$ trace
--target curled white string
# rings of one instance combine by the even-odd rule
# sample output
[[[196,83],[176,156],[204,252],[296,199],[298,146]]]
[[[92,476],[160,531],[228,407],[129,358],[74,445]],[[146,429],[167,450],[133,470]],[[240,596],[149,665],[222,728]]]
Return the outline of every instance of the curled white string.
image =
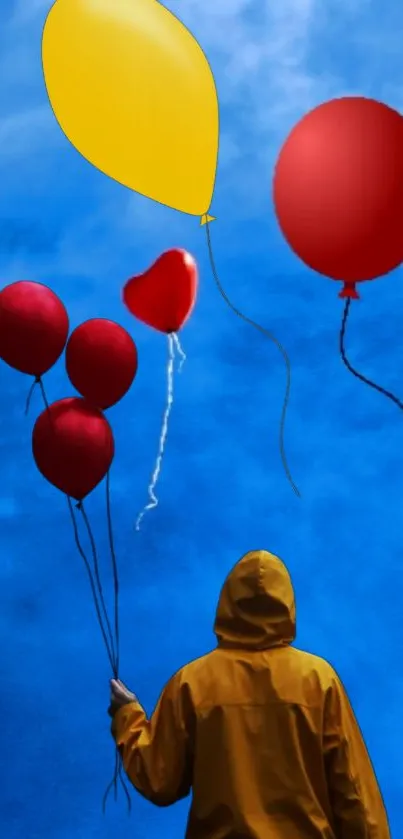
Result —
[[[180,359],[179,367],[177,372],[181,373],[184,364],[187,359],[187,357],[182,347],[177,333],[173,333],[172,335],[175,346]]]
[[[168,347],[167,376],[167,392],[166,405],[163,417],[159,443],[158,453],[148,489],[149,502],[142,510],[137,519],[135,527],[136,531],[139,531],[141,522],[147,512],[157,507],[158,503],[158,499],[155,493],[156,488],[160,475],[165,449],[167,439],[170,415],[173,403],[173,378],[175,354],[175,336],[168,333]]]

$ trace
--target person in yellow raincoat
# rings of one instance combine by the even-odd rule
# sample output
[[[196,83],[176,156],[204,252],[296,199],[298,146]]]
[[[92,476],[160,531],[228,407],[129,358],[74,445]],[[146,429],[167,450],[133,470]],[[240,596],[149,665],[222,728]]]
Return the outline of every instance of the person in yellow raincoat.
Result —
[[[387,817],[377,781],[359,728],[342,683],[328,662],[291,646],[296,634],[294,593],[290,577],[282,561],[266,551],[254,551],[245,555],[228,575],[220,595],[214,628],[218,643],[215,650],[183,667],[167,684],[150,720],[137,699],[121,682],[112,681],[109,713],[113,717],[112,730],[129,780],[146,799],[164,808],[193,793],[185,839],[390,839]]]

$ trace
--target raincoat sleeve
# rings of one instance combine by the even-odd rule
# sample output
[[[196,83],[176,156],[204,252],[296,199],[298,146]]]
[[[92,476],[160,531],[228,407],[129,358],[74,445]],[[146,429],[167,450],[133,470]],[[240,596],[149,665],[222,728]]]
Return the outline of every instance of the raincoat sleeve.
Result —
[[[339,679],[335,677],[333,684],[326,696],[324,722],[324,753],[329,793],[337,839],[390,839],[390,832],[386,813],[379,787],[362,735],[346,693]]]
[[[187,796],[190,792],[192,780],[192,710],[187,686],[183,684],[179,673],[170,680],[161,695],[152,717],[148,720],[144,710],[139,703],[131,703],[120,709],[115,716],[112,725],[112,732],[120,753],[127,776],[137,791],[154,804],[161,807],[168,806]]]

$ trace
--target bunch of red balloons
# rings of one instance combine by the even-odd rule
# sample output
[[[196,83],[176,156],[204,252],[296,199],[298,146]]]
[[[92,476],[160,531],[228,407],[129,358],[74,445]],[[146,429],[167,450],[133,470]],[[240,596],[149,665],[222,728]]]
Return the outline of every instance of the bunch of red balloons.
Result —
[[[42,378],[54,365],[65,351],[66,370],[70,381],[81,396],[65,398],[48,405],[35,423],[32,440],[33,454],[37,467],[48,481],[68,496],[80,502],[96,487],[109,471],[114,455],[114,440],[111,427],[103,412],[119,401],[129,389],[136,375],[138,360],[136,345],[127,331],[115,322],[105,319],[91,319],[78,326],[68,338],[69,322],[67,311],[58,296],[44,284],[22,280],[7,286],[0,293],[0,358],[16,370],[32,376],[42,387]]]

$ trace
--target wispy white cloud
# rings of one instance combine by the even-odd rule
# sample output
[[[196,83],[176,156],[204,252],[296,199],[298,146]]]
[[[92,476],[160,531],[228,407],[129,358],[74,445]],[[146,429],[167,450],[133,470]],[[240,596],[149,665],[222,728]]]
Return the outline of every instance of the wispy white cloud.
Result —
[[[10,25],[14,27],[23,27],[40,17],[44,16],[52,4],[49,0],[32,0],[28,3],[23,0],[14,0],[14,1],[9,19]]]
[[[306,70],[310,31],[315,12],[316,0],[284,0],[279,4],[264,0],[257,4],[244,0],[221,0],[207,7],[201,0],[190,0],[185,4],[176,0],[165,3],[194,33],[210,60],[216,79],[223,115],[222,162],[224,166],[250,149],[251,141],[264,129],[273,130],[280,118],[299,112],[314,101],[315,81]],[[36,62],[40,48],[40,31],[51,3],[47,0],[33,0],[28,4],[18,0],[6,25],[12,36],[12,42],[3,56],[8,66],[8,80],[22,84],[38,75]],[[247,133],[241,141],[232,128],[239,123]],[[231,109],[230,119],[225,118],[225,109]],[[11,67],[12,55],[19,57]],[[25,47],[26,55],[21,54],[21,44]],[[44,89],[41,97],[47,107]],[[30,114],[35,122],[37,114]],[[18,120],[14,129],[18,133]],[[27,131],[29,113],[25,125]],[[13,126],[9,123],[7,131]]]
[[[0,121],[0,166],[8,165],[11,159],[18,159],[23,160],[30,156],[35,154],[38,148],[43,148],[44,144],[49,145],[49,139],[54,146],[59,146],[57,133],[54,129],[53,119],[46,104],[31,108],[27,108],[7,115]]]
[[[391,46],[395,43],[395,59],[400,58],[400,38],[396,38],[396,14],[402,23],[403,13],[388,14],[384,9],[376,11],[370,0],[337,2],[332,0],[325,7],[317,0],[284,0],[280,3],[264,0],[257,3],[250,0],[220,0],[208,5],[202,0],[166,0],[165,5],[189,27],[208,56],[217,82],[220,103],[224,112],[223,127],[223,152],[230,148],[229,156],[223,153],[223,161],[231,162],[235,149],[234,126],[246,127],[246,140],[236,144],[241,155],[249,148],[248,144],[262,135],[275,138],[308,108],[330,95],[337,95],[354,88],[366,78],[368,84],[377,75],[378,89],[395,83],[393,76],[394,65],[390,66]],[[32,53],[39,54],[41,29],[52,3],[48,0],[16,0],[6,24],[8,31],[13,33],[14,68],[10,68],[9,79],[23,66],[32,77]],[[31,61],[24,62],[18,50],[20,42],[29,48]],[[354,66],[348,59],[359,53],[362,61]],[[387,41],[389,66],[385,66],[385,45]],[[320,44],[327,44],[324,54],[320,49]],[[46,96],[43,88],[42,99],[46,106]],[[318,48],[322,61],[317,62]],[[225,112],[227,108],[231,111],[227,119]]]
[[[398,66],[403,67],[399,51],[391,58],[388,45],[397,24],[396,16],[386,15],[369,0],[357,2],[332,0],[324,5],[317,0],[284,0],[280,3],[264,0],[257,4],[246,0],[224,0],[207,6],[198,0],[190,0],[185,4],[176,0],[170,0],[167,4],[193,32],[208,55],[215,75],[222,109],[223,145],[221,159],[224,181],[238,178],[224,149],[229,146],[237,160],[250,158],[243,168],[237,187],[242,190],[252,177],[255,199],[263,196],[277,150],[294,123],[308,110],[330,97],[354,93],[386,97],[391,94]],[[403,12],[399,12],[400,26],[403,22]],[[395,93],[392,104],[398,104]],[[380,40],[378,23],[383,33]]]

